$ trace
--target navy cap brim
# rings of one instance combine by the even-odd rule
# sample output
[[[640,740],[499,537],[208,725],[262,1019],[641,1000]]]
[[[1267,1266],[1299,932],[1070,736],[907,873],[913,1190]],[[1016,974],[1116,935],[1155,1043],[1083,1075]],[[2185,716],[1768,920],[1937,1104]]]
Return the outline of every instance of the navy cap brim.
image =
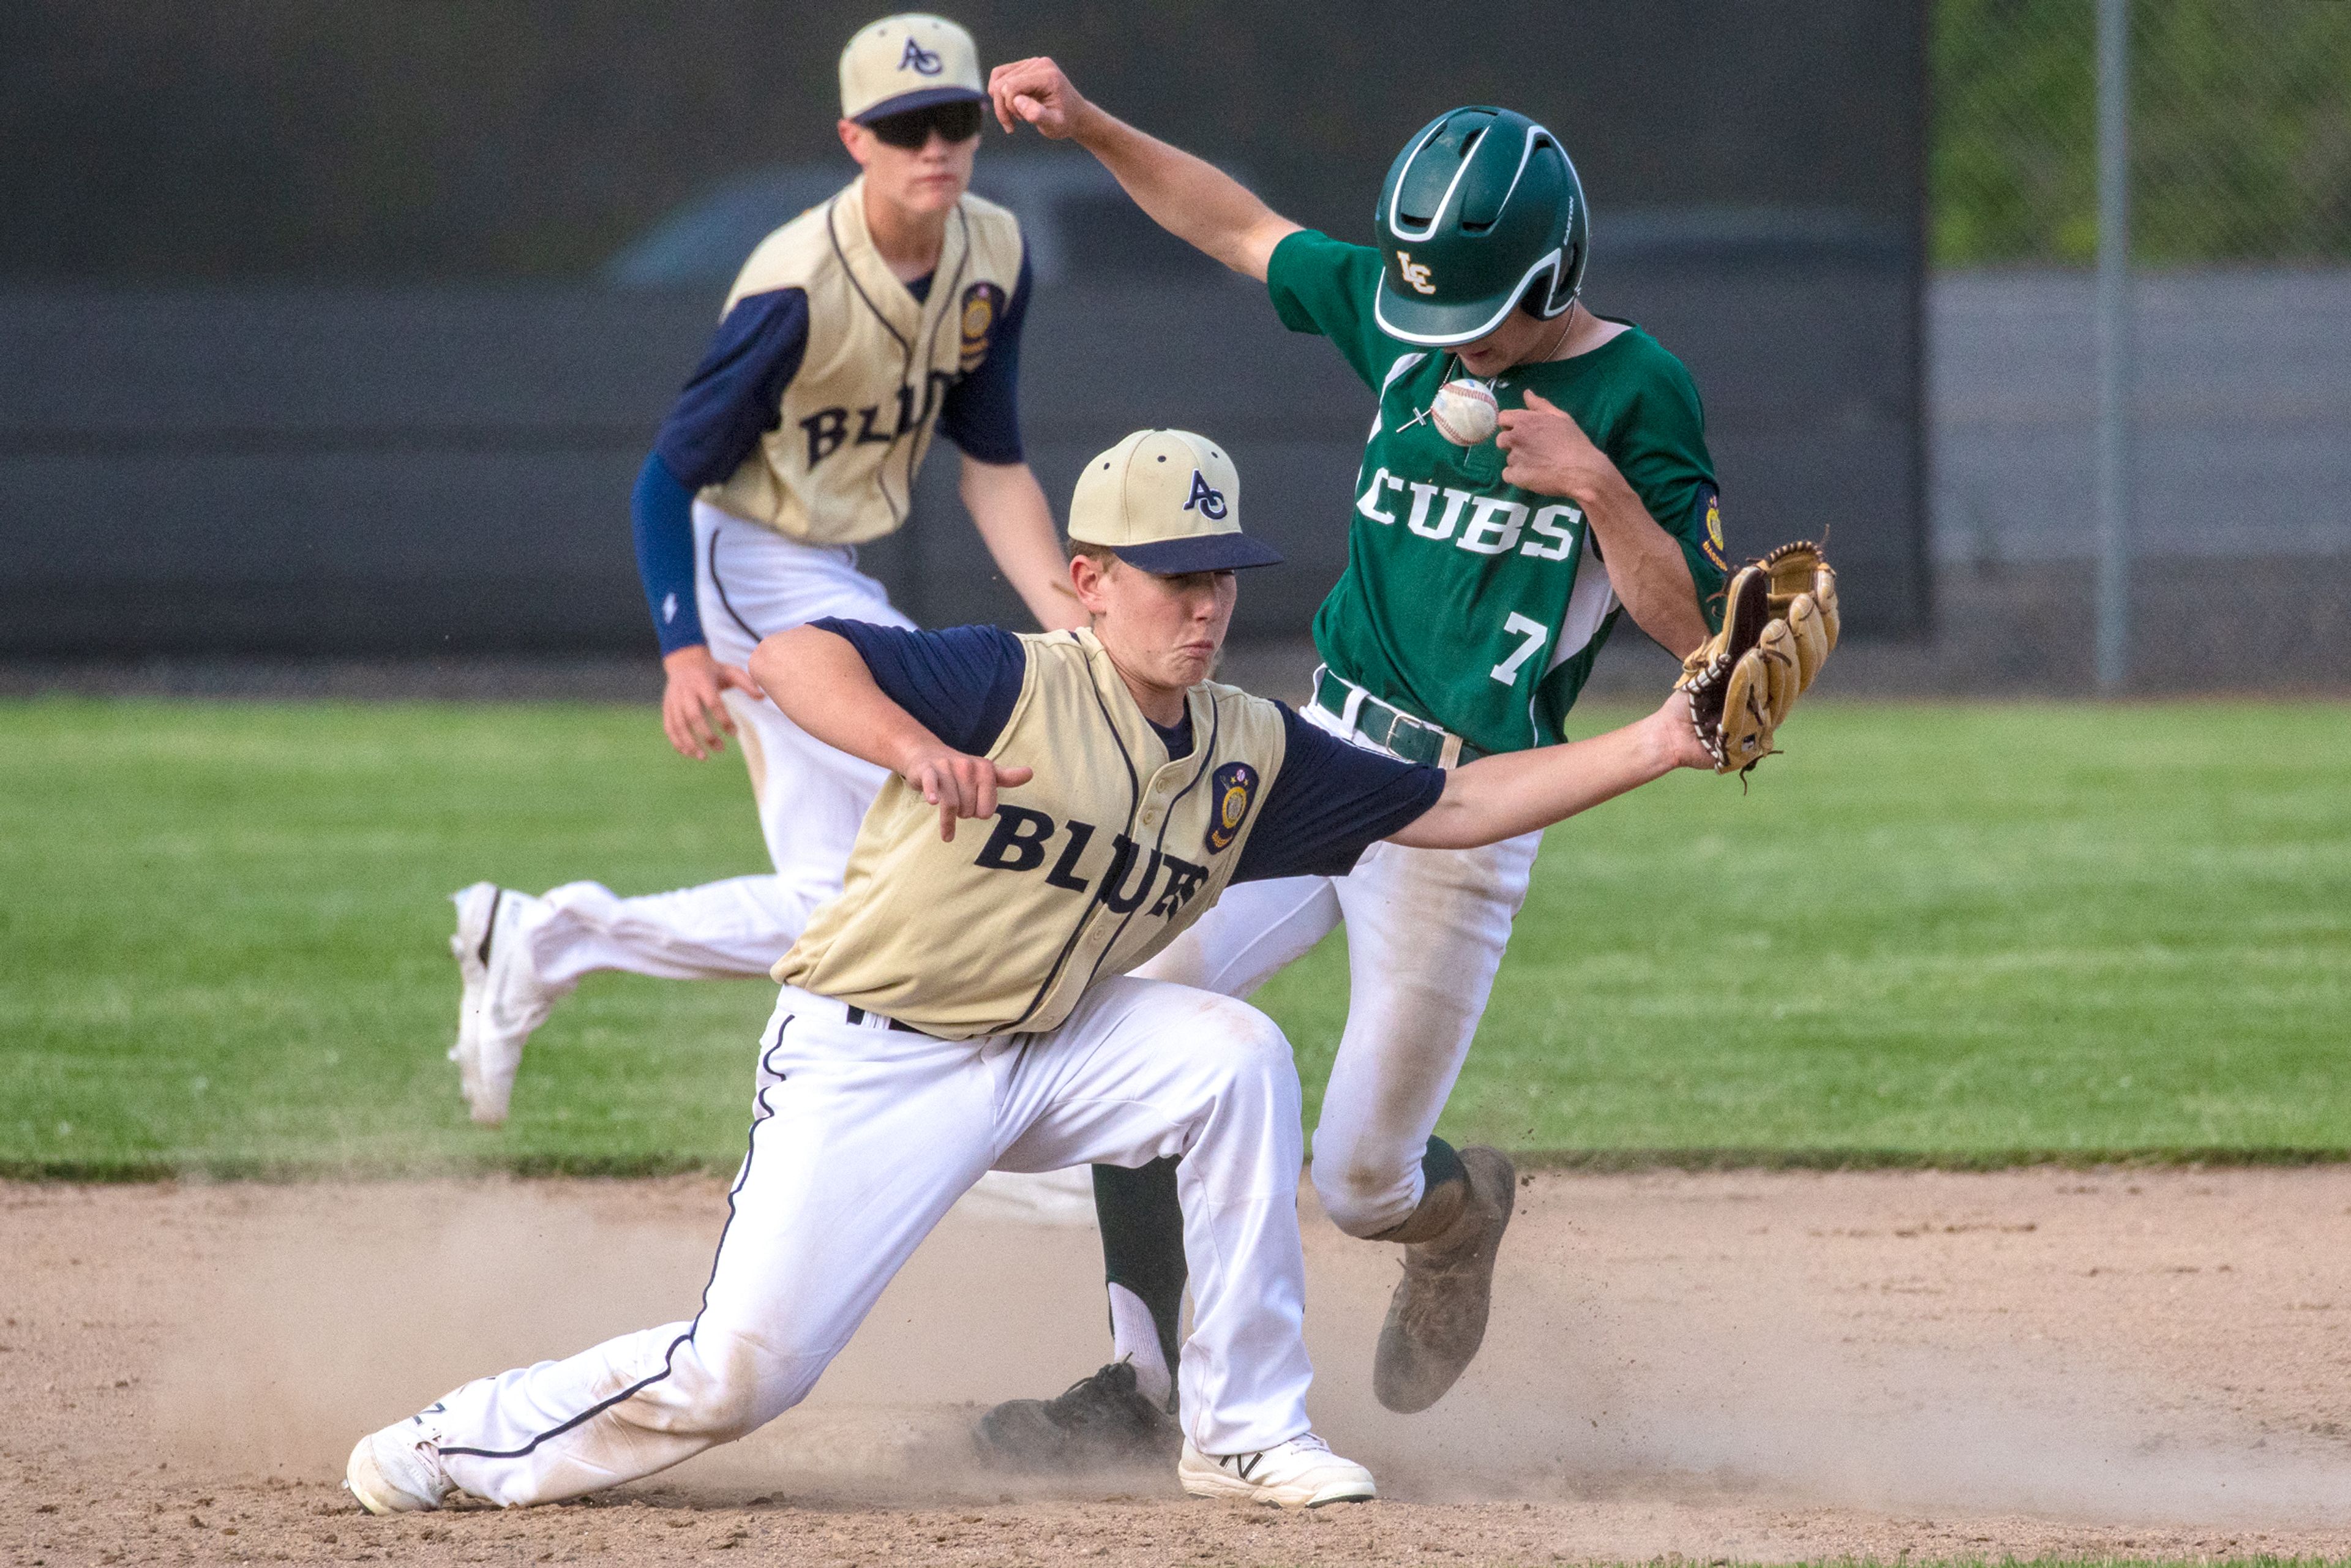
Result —
[[[883,100],[853,117],[853,122],[869,126],[877,120],[946,103],[966,101],[987,102],[989,96],[984,91],[959,86],[946,86],[919,89]]]
[[[1198,536],[1146,544],[1110,547],[1123,561],[1155,575],[1170,576],[1194,572],[1247,569],[1281,564],[1285,558],[1262,541],[1236,532]]]

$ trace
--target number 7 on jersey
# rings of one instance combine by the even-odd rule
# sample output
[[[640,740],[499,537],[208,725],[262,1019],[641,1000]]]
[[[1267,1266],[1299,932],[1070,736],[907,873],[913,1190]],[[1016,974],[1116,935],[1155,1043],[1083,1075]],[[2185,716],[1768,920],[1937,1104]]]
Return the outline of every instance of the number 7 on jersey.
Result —
[[[1521,645],[1504,661],[1493,667],[1489,673],[1492,679],[1506,685],[1513,685],[1518,671],[1549,639],[1551,629],[1541,622],[1514,611],[1507,617],[1504,634],[1522,638]]]

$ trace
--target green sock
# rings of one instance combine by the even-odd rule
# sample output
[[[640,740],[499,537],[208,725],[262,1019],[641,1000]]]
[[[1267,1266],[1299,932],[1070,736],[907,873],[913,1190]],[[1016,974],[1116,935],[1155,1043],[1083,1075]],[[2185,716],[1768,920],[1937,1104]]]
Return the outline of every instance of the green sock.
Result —
[[[1187,1275],[1183,1242],[1183,1218],[1176,1193],[1176,1159],[1165,1156],[1134,1169],[1098,1165],[1092,1168],[1108,1282],[1130,1290],[1148,1309],[1156,1334],[1158,1354],[1171,1382],[1180,1356],[1182,1303]],[[1116,1320],[1113,1323],[1115,1353],[1143,1361],[1150,1346],[1118,1343]]]

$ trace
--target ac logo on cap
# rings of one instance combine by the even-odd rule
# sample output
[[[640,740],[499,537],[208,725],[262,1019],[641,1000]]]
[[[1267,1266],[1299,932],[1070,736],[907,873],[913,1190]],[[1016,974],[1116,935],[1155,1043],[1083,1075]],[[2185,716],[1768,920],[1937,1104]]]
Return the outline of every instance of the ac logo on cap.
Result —
[[[904,13],[884,17],[862,28],[842,50],[839,63],[841,116],[860,123],[952,100],[985,101],[987,96],[976,44],[967,31],[946,18],[927,13]]]
[[[1182,510],[1196,509],[1211,520],[1222,520],[1227,515],[1227,504],[1223,493],[1210,486],[1202,472],[1195,468],[1190,493]]]

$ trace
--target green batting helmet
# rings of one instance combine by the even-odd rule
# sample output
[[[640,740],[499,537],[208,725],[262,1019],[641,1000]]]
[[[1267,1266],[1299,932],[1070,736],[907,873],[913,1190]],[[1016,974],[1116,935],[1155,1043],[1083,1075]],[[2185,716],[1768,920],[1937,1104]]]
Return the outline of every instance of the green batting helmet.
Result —
[[[1384,271],[1375,296],[1375,317],[1382,329],[1403,341],[1435,347],[1456,347],[1490,333],[1523,298],[1541,318],[1553,318],[1571,306],[1580,288],[1588,246],[1587,214],[1576,171],[1554,135],[1521,114],[1493,107],[1465,107],[1447,112],[1415,135],[1391,166],[1379,198],[1375,220]]]

